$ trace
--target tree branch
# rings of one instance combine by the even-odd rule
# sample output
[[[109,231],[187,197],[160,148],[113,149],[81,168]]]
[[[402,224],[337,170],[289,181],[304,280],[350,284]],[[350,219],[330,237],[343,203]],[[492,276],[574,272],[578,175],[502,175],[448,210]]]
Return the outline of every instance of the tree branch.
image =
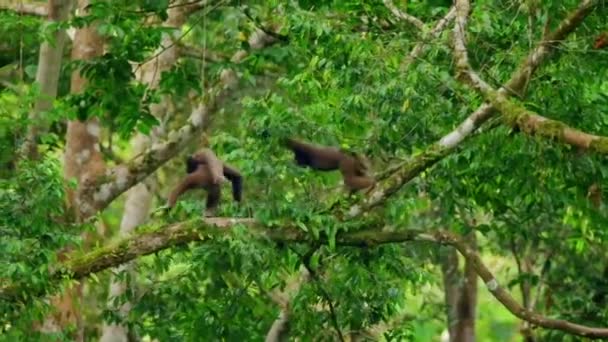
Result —
[[[454,130],[443,137],[437,142],[429,146],[421,153],[413,157],[411,161],[401,167],[381,184],[378,185],[366,199],[350,208],[349,217],[356,217],[382,203],[393,194],[422,172],[428,169],[441,160],[475,131],[484,123],[494,116],[494,107],[489,103],[484,103],[474,112],[470,115]],[[557,45],[576,29],[598,4],[598,0],[585,0],[561,22],[557,29],[544,37],[522,62],[520,66],[512,75],[508,82],[497,91],[501,94],[520,92],[529,78],[540,65],[547,58]]]
[[[59,267],[52,276],[58,281],[65,278],[80,279],[97,272],[120,265],[141,256],[148,255],[165,249],[195,241],[208,241],[216,237],[232,234],[232,228],[245,225],[248,231],[257,238],[286,243],[327,243],[327,238],[322,236],[318,241],[313,241],[309,235],[295,227],[281,227],[281,229],[268,229],[253,219],[223,218],[206,218],[193,220],[166,226],[153,231],[143,232],[108,245],[81,256],[74,256]],[[383,244],[416,241],[431,242],[454,246],[466,259],[484,282],[492,295],[514,315],[537,326],[564,331],[575,335],[593,338],[608,338],[608,328],[594,328],[563,320],[547,318],[523,307],[513,298],[507,290],[500,286],[497,280],[485,264],[475,249],[468,245],[466,241],[454,233],[442,230],[430,231],[423,229],[415,229],[395,230],[388,227],[381,228],[370,228],[353,232],[344,232],[336,235],[336,245],[367,248]],[[1,289],[0,298],[17,299],[22,295],[19,287],[9,285]],[[27,297],[41,295],[28,293]]]
[[[43,17],[47,17],[49,12],[45,3],[35,2],[37,3],[31,2],[29,3],[21,1],[7,0],[9,1],[3,1],[0,4],[0,9],[5,10],[12,11],[19,14]]]
[[[187,123],[180,128],[168,133],[168,139],[164,142],[156,143],[141,154],[128,161],[109,170],[105,174],[88,184],[84,184],[82,189],[83,197],[92,199],[93,203],[88,207],[91,211],[83,213],[84,217],[89,217],[105,207],[121,194],[144,179],[170,159],[179,153],[193,139],[200,136],[208,125],[211,114],[217,110],[220,103],[232,94],[236,77],[233,71],[225,69],[220,80],[215,86],[211,87],[205,95],[206,102],[194,108]],[[242,61],[244,52],[240,51],[235,54],[236,62]]]
[[[278,316],[273,323],[268,332],[265,339],[265,342],[278,342],[287,340],[289,332],[289,327],[291,312],[291,300],[290,298],[298,293],[302,285],[310,281],[310,275],[304,266],[300,265],[300,270],[297,277],[288,282],[285,291],[276,293],[268,293],[269,297],[281,308]]]
[[[402,20],[403,20],[416,27],[418,30],[423,31],[426,29],[425,24],[421,20],[416,17],[406,13],[397,8],[391,0],[383,0],[383,2],[387,8],[391,11],[393,15]]]
[[[489,88],[484,92],[484,96],[502,113],[508,125],[519,128],[521,132],[536,136],[540,136],[552,140],[556,140],[562,143],[576,147],[590,150],[600,154],[608,154],[608,137],[591,134],[571,127],[560,121],[547,118],[527,109],[521,105],[509,100],[505,97],[493,89]]]
[[[478,253],[464,242],[462,239],[451,233],[443,231],[434,234],[435,241],[442,243],[449,244],[455,247],[471,264],[490,292],[498,301],[514,315],[519,318],[540,327],[559,330],[570,333],[574,335],[597,339],[608,337],[608,328],[596,328],[578,324],[564,320],[548,318],[527,309],[520,305],[511,295],[506,289],[499,285],[497,280],[481,259]]]
[[[457,13],[456,24],[454,28],[454,51],[459,75],[463,78],[482,94],[497,110],[501,112],[507,124],[520,130],[525,133],[559,141],[572,146],[590,150],[602,154],[608,154],[608,137],[594,135],[575,129],[560,121],[550,119],[540,115],[508,99],[506,94],[496,90],[482,79],[472,68],[469,63],[465,39],[466,16],[469,10],[467,1],[461,0],[457,2]],[[580,6],[590,6],[595,1],[585,0]]]
[[[428,46],[428,42],[432,39],[436,39],[444,30],[447,25],[452,21],[455,16],[455,8],[451,7],[447,14],[441,19],[437,22],[434,28],[427,32],[425,29],[423,32],[423,37],[421,41],[416,44],[409,54],[405,59],[402,65],[402,69],[403,68],[408,66],[421,55]]]

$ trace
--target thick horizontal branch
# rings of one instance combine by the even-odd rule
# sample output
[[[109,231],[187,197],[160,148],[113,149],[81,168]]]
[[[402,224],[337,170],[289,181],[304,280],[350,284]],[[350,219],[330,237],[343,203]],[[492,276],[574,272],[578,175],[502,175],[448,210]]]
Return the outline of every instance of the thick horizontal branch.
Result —
[[[248,232],[258,238],[283,243],[316,243],[309,234],[295,227],[283,227],[275,229],[267,228],[253,219],[225,218],[207,218],[193,220],[167,226],[154,231],[141,233],[129,238],[124,239],[79,257],[75,257],[65,264],[63,274],[75,279],[80,279],[92,274],[130,261],[142,256],[148,255],[174,246],[196,241],[203,241],[219,236],[232,234],[231,229],[239,226],[246,227]],[[366,247],[389,243],[401,242],[414,240],[416,237],[424,235],[422,231],[409,230],[405,231],[380,231],[375,228],[355,232],[340,234],[336,237],[336,245],[346,246]],[[328,239],[321,237],[319,241],[326,243]]]
[[[608,154],[608,137],[591,134],[571,127],[560,121],[547,118],[527,109],[523,106],[507,99],[504,95],[499,94],[496,90],[489,88],[484,94],[490,101],[503,115],[506,123],[512,127],[517,128],[522,132],[531,135],[538,136],[553,140],[576,147],[602,154]]]
[[[267,229],[253,219],[221,218],[209,218],[188,221],[163,227],[153,231],[143,232],[116,242],[81,256],[75,256],[59,267],[53,276],[58,280],[67,278],[80,279],[90,275],[125,263],[142,256],[151,254],[165,249],[195,241],[209,241],[216,237],[229,235],[236,226],[245,226],[250,233],[257,238],[286,243],[317,243],[308,234],[294,227],[285,227],[274,229]],[[514,315],[535,325],[547,328],[560,330],[577,335],[594,338],[608,337],[608,329],[588,327],[567,321],[547,318],[523,308],[498,282],[476,251],[457,235],[447,231],[399,230],[370,228],[359,231],[336,234],[336,245],[360,247],[364,248],[383,244],[413,241],[425,241],[454,246],[473,266],[477,274],[483,279],[493,296],[507,308]],[[12,295],[18,295],[19,289],[9,287],[3,289],[0,297],[8,298]],[[321,243],[328,243],[322,236]]]
[[[427,147],[424,152],[416,156],[412,160],[401,167],[374,190],[371,195],[362,202],[352,206],[349,212],[349,217],[355,217],[380,204],[414,178],[450,154],[453,149],[458,146],[484,123],[495,115],[495,108],[489,103],[484,103],[474,112],[470,115],[454,130],[443,137],[437,142]],[[578,8],[568,15],[559,25],[557,29],[544,37],[522,62],[518,69],[514,72],[508,82],[497,91],[501,94],[518,93],[522,90],[534,72],[566,37],[576,29],[598,4],[598,0],[588,1],[582,1]]]
[[[0,10],[5,10],[12,11],[19,14],[35,16],[44,17],[48,17],[48,11],[46,3],[36,2],[16,1],[12,0],[2,0],[0,3]]]

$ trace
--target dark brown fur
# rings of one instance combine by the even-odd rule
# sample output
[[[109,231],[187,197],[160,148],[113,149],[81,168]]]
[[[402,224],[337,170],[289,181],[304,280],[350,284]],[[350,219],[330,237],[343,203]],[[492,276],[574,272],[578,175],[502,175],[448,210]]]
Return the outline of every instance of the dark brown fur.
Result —
[[[294,152],[296,163],[300,166],[309,167],[315,170],[324,171],[329,171],[340,170],[343,176],[345,185],[349,191],[353,192],[371,187],[375,184],[375,180],[369,174],[369,164],[365,157],[341,150],[335,147],[329,147],[314,145],[289,138],[286,141],[286,146]]]
[[[202,188],[207,191],[207,201],[206,206],[207,216],[212,215],[219,204],[221,197],[221,184],[227,178],[232,184],[233,197],[235,201],[240,202],[242,198],[242,177],[238,170],[224,163],[209,149],[205,149],[187,158],[186,164],[188,173],[184,179],[179,183],[171,193],[168,200],[168,207],[173,207],[180,195],[191,189]]]

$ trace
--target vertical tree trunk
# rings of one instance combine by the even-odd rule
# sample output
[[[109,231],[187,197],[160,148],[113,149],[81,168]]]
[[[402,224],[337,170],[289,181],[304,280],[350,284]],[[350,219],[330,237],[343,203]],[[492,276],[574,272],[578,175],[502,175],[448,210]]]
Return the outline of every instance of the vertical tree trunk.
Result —
[[[289,325],[290,321],[289,317],[290,313],[289,313],[288,309],[281,309],[277,318],[273,323],[266,336],[265,342],[281,342],[288,341],[289,331]]]
[[[157,88],[163,71],[169,70],[176,62],[178,57],[178,52],[173,40],[179,37],[180,29],[185,22],[187,6],[174,6],[168,12],[169,17],[163,26],[175,28],[172,34],[164,33],[162,40],[162,46],[155,52],[158,56],[144,64],[139,70],[138,78],[152,89]],[[154,174],[128,191],[119,233],[123,237],[131,234],[136,228],[147,220],[154,193],[157,184]],[[112,310],[117,310],[120,317],[125,318],[133,305],[129,302],[124,303],[118,308],[114,306],[115,299],[128,291],[126,282],[119,280],[113,275],[110,284],[108,299],[108,307]],[[101,342],[117,342],[128,341],[128,328],[122,324],[104,323],[102,330]],[[158,138],[158,131],[156,128],[150,137],[138,133],[132,140],[133,154],[138,154],[146,150]],[[166,102],[168,98],[164,97],[159,104],[151,105],[150,112],[159,119],[166,113],[168,107]],[[127,272],[133,274],[133,262],[113,270],[114,273]]]
[[[104,172],[105,166],[98,144],[101,128],[98,120],[94,118],[83,122],[77,120],[67,122],[66,144],[64,158],[64,175],[67,180],[74,179],[78,182],[79,189],[85,183],[92,181]],[[76,30],[73,45],[72,60],[88,60],[103,55],[103,41],[96,31],[96,24]],[[71,208],[79,219],[85,213],[95,212],[92,208],[88,208],[90,201],[86,201],[72,191],[68,191],[68,198]],[[71,82],[71,93],[80,93],[85,89],[87,82],[76,69],[72,75]],[[82,13],[86,12],[85,8],[91,2],[87,0],[79,0],[79,11]]]
[[[464,268],[464,282],[460,289],[460,294],[457,311],[458,315],[458,322],[454,341],[461,342],[473,342],[476,340],[475,329],[475,318],[477,299],[477,274],[473,266],[470,261],[466,260]],[[476,240],[475,233],[473,230],[467,237],[471,247],[476,249]]]
[[[446,312],[448,331],[450,337],[450,341],[455,341],[458,320],[457,307],[459,298],[461,278],[459,271],[459,263],[457,250],[450,246],[441,247],[440,254],[440,259],[443,278],[444,292],[444,299],[446,307]]]
[[[472,264],[465,260],[464,271],[462,274],[459,270],[458,254],[454,248],[449,247],[441,251],[441,261],[444,284],[444,289],[449,337],[449,341],[454,342],[473,342],[476,340],[475,329],[475,317],[477,301],[477,275]],[[473,248],[476,248],[476,242],[475,233],[471,231],[467,238]]]
[[[281,342],[290,340],[289,339],[291,308],[291,299],[299,292],[302,285],[310,280],[311,276],[304,266],[300,266],[298,274],[296,277],[288,281],[287,285],[284,290],[283,293],[279,294],[276,301],[280,308],[280,311],[278,316],[273,323],[266,335],[265,342]]]
[[[75,121],[69,121],[66,136],[66,144],[64,156],[64,176],[67,180],[76,179],[79,187],[84,183],[103,173],[105,166],[98,147],[100,128],[98,120],[93,119],[85,122]],[[75,327],[76,331],[72,339],[79,342],[84,340],[81,312],[79,303],[82,296],[82,282],[73,285],[62,294],[50,299],[57,312],[51,315],[45,320],[42,330],[52,332],[61,331],[69,327]],[[77,30],[74,40],[72,54],[72,59],[87,60],[101,55],[103,50],[103,42],[94,25]],[[68,188],[68,205],[79,221],[80,214],[85,211],[83,207],[88,205],[88,201],[84,201],[72,190]],[[81,76],[77,70],[72,74],[71,85],[71,92],[76,93],[83,91],[86,85],[86,79]],[[86,13],[85,7],[89,5],[89,0],[80,0],[78,6],[80,13]],[[63,259],[66,251],[61,251],[58,259]]]
[[[45,120],[42,114],[52,108],[52,103],[57,94],[58,83],[62,61],[63,51],[67,35],[64,29],[56,31],[52,36],[53,45],[47,41],[43,42],[40,47],[36,82],[40,88],[40,96],[35,103],[34,107],[29,116],[31,123],[29,126],[27,134],[20,153],[20,157],[31,158],[37,158],[38,154],[36,141],[40,131],[46,128]],[[72,0],[49,0],[48,5],[48,18],[45,26],[57,22],[63,21],[67,19],[72,5]]]

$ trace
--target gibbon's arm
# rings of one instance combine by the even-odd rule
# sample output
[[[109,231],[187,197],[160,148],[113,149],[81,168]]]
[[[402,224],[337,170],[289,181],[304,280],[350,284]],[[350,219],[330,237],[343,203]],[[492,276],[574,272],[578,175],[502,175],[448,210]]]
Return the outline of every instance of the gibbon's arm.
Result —
[[[169,196],[167,205],[171,209],[175,204],[178,198],[185,192],[196,187],[205,185],[207,176],[205,176],[204,171],[199,169],[195,172],[187,174],[185,178],[176,186]]]
[[[224,179],[223,174],[223,163],[217,157],[213,151],[209,149],[202,149],[201,151],[193,155],[187,159],[187,172],[190,173],[194,172],[200,165],[204,165],[208,170],[210,174],[210,179],[212,184],[217,184],[221,183]]]
[[[195,171],[188,174],[185,177],[175,188],[171,193],[169,197],[167,206],[170,208],[174,207],[177,200],[182,194],[191,189],[199,187],[205,189],[207,193],[206,204],[206,216],[213,216],[221,198],[221,184],[211,184],[210,175],[206,165],[201,164]]]
[[[238,170],[224,163],[223,166],[223,176],[230,180],[232,184],[233,197],[235,201],[240,202],[242,198],[242,181],[243,183],[242,177]]]
[[[297,164],[301,166],[308,166],[313,169],[321,171],[331,171],[339,169],[340,160],[343,158],[343,153],[338,148],[330,147],[318,146],[298,141],[289,137],[286,141],[286,146],[294,152]]]

